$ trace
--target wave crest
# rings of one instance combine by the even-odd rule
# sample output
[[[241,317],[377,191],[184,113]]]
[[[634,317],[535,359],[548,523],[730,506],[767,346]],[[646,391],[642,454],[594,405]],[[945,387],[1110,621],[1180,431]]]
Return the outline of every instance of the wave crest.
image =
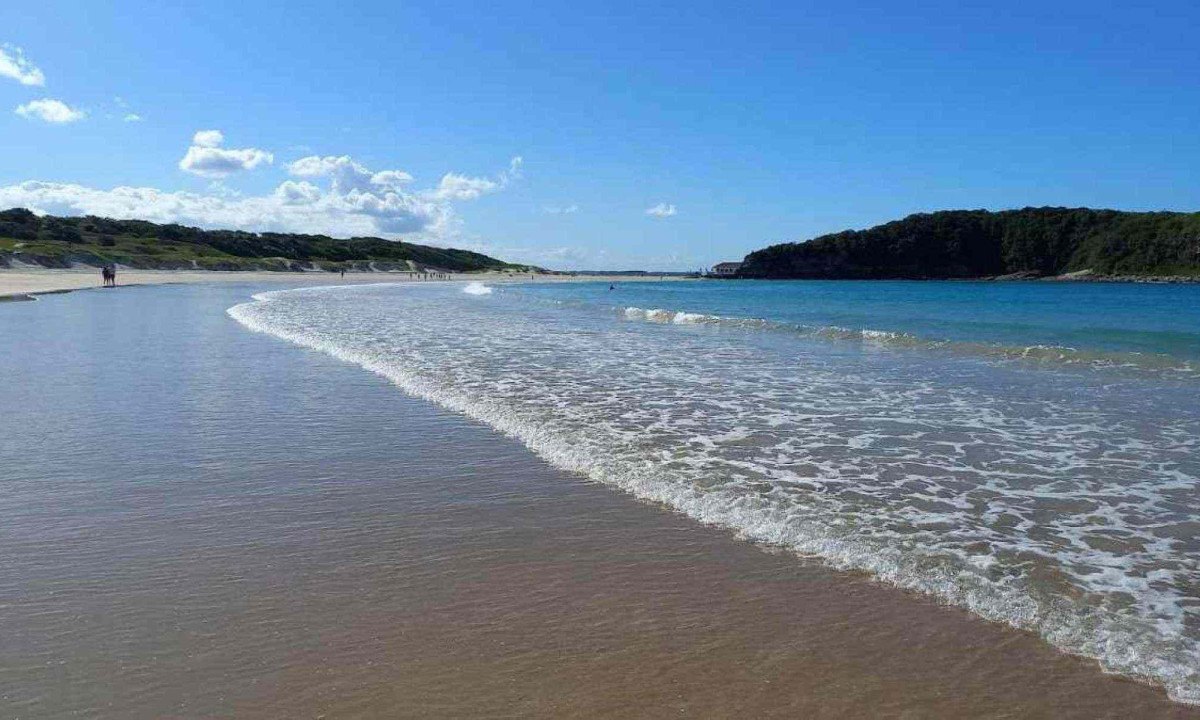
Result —
[[[666,309],[645,309],[630,306],[621,309],[620,315],[627,320],[680,325],[707,325],[748,330],[782,332],[834,341],[856,342],[885,348],[935,351],[1000,360],[1032,362],[1052,366],[1083,366],[1099,369],[1123,369],[1156,373],[1165,376],[1200,380],[1200,367],[1190,361],[1164,354],[1077,348],[1043,344],[1016,346],[994,343],[930,339],[908,333],[865,328],[857,329],[838,326],[810,326],[785,323],[757,318],[744,318],[696,313]]]

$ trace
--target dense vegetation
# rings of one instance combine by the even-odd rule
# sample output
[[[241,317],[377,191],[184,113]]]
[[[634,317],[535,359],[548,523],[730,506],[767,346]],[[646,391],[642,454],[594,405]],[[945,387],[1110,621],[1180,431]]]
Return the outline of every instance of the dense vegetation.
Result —
[[[15,261],[48,267],[68,267],[76,263],[99,265],[117,263],[131,267],[166,269],[257,270],[341,269],[428,270],[465,272],[488,270],[529,270],[524,266],[513,265],[475,252],[426,246],[371,237],[336,239],[327,236],[198,229],[174,224],[164,225],[138,220],[118,220],[96,217],[40,217],[23,208],[0,212],[0,266],[11,265]]]
[[[872,279],[901,278],[976,278],[1018,274],[1033,277],[1088,271],[1099,276],[1200,276],[1200,213],[1152,212],[1146,213],[1046,207],[996,212],[977,210],[919,214],[861,231],[844,231],[803,242],[773,245],[748,255],[741,270],[742,277]]]

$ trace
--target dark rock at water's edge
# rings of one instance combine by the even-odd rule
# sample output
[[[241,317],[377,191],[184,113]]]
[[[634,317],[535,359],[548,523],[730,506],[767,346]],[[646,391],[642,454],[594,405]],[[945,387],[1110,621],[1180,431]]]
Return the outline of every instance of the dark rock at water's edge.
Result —
[[[1044,279],[1084,281],[1149,281],[1174,282],[1200,279],[1200,213],[1118,211],[1046,207],[996,212],[981,210],[946,211],[916,215],[865,230],[834,233],[803,242],[779,244],[748,254],[737,276],[772,279]]]
[[[200,270],[332,271],[472,272],[485,271],[542,272],[540,268],[513,264],[471,251],[414,244],[375,237],[340,239],[317,235],[208,230],[174,224],[159,224],[138,220],[118,220],[93,216],[77,217],[38,216],[27,209],[0,210],[0,267],[27,266],[66,268],[82,265],[101,266],[114,264],[137,269]]]

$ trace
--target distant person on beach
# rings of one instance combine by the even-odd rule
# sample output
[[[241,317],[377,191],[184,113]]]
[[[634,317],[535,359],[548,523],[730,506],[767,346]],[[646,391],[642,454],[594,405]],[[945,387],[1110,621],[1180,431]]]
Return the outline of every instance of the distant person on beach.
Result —
[[[345,275],[345,268],[341,269],[340,274],[341,278],[344,279]]]

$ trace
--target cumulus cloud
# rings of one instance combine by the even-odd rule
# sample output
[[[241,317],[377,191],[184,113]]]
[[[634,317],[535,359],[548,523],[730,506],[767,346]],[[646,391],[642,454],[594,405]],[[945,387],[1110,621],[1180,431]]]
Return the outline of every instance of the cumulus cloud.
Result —
[[[25,58],[23,51],[19,48],[9,45],[2,45],[0,49],[0,77],[7,77],[27,86],[45,86],[45,77],[42,71]]]
[[[209,193],[169,192],[147,187],[117,187],[110,190],[98,189],[75,184],[29,181],[0,188],[0,207],[26,207],[36,212],[60,215],[94,215],[126,219],[142,219],[162,223],[177,223],[209,228],[229,228],[257,231],[320,233],[340,236],[398,234],[425,232],[434,237],[445,220],[446,208],[413,201],[409,198],[367,197],[360,194],[342,195],[325,191],[308,183],[287,181],[270,194],[259,196],[242,196],[214,191]]]
[[[646,215],[657,218],[665,218],[677,215],[677,209],[675,204],[660,203],[645,210]]]
[[[122,120],[125,122],[143,122],[143,117],[136,113],[127,113]]]
[[[199,176],[218,179],[226,177],[236,172],[254,169],[260,165],[273,163],[273,155],[269,152],[255,148],[233,149],[223,148],[224,136],[219,130],[202,130],[195,133],[191,145],[178,165],[180,169]]]
[[[370,181],[373,185],[396,188],[409,184],[414,180],[413,176],[406,172],[397,170],[386,170],[372,174]]]
[[[414,178],[409,173],[399,170],[386,170],[374,172],[347,156],[314,156],[302,157],[288,165],[288,170],[293,176],[310,178],[321,177],[330,177],[335,192],[346,193],[356,190],[364,192],[383,190],[397,190],[411,182]]]
[[[347,156],[314,156],[301,158],[289,164],[288,169],[292,175],[300,177],[331,177],[335,191],[346,193],[353,190],[370,191],[382,188],[396,190],[414,180],[409,173],[399,170],[388,170],[373,172]],[[520,178],[521,158],[516,156],[510,162],[509,169],[498,174],[496,178],[470,177],[455,173],[447,173],[441,179],[437,187],[420,193],[425,199],[440,202],[472,200],[504,188],[513,181]]]
[[[471,177],[454,173],[448,173],[443,176],[436,188],[429,192],[430,197],[439,200],[472,200],[505,188],[512,182],[522,177],[523,157],[515,156],[510,161],[509,168],[499,173],[494,179],[483,177]]]
[[[577,204],[572,204],[565,206],[547,206],[542,208],[544,213],[553,215],[574,214],[580,209]]]
[[[471,200],[493,191],[500,187],[499,183],[488,178],[470,177],[452,173],[447,173],[442,178],[437,188],[432,192],[432,196],[438,199]]]
[[[17,114],[29,119],[34,119],[54,124],[64,124],[78,121],[87,116],[85,112],[72,108],[60,100],[48,98],[38,99],[19,106],[14,110]]]
[[[308,182],[287,180],[275,189],[275,194],[285,205],[307,205],[316,203],[322,197],[320,188]]]
[[[192,144],[196,146],[207,148],[216,148],[223,144],[224,140],[223,132],[217,130],[202,130],[195,133],[193,137]]]
[[[105,190],[74,184],[31,181],[0,188],[0,207],[27,207],[36,212],[63,215],[93,214],[101,216],[183,224],[209,228],[230,228],[257,231],[319,233],[337,236],[380,235],[387,237],[412,236],[434,243],[454,236],[459,226],[450,199],[438,199],[435,189],[408,192],[400,188],[413,180],[409,174],[398,170],[372,171],[346,156],[308,157],[289,164],[288,172],[301,179],[287,179],[267,195],[241,196],[218,185],[206,193],[170,192],[144,187],[121,187]],[[220,150],[220,141],[211,135],[195,138],[191,149]],[[309,180],[328,179],[324,187]],[[218,144],[214,147],[197,144],[196,140]]]
[[[367,172],[365,168],[357,164],[348,156],[306,156],[290,163],[287,170],[292,174],[303,177],[315,177],[333,174],[342,168],[361,168],[363,173]]]

